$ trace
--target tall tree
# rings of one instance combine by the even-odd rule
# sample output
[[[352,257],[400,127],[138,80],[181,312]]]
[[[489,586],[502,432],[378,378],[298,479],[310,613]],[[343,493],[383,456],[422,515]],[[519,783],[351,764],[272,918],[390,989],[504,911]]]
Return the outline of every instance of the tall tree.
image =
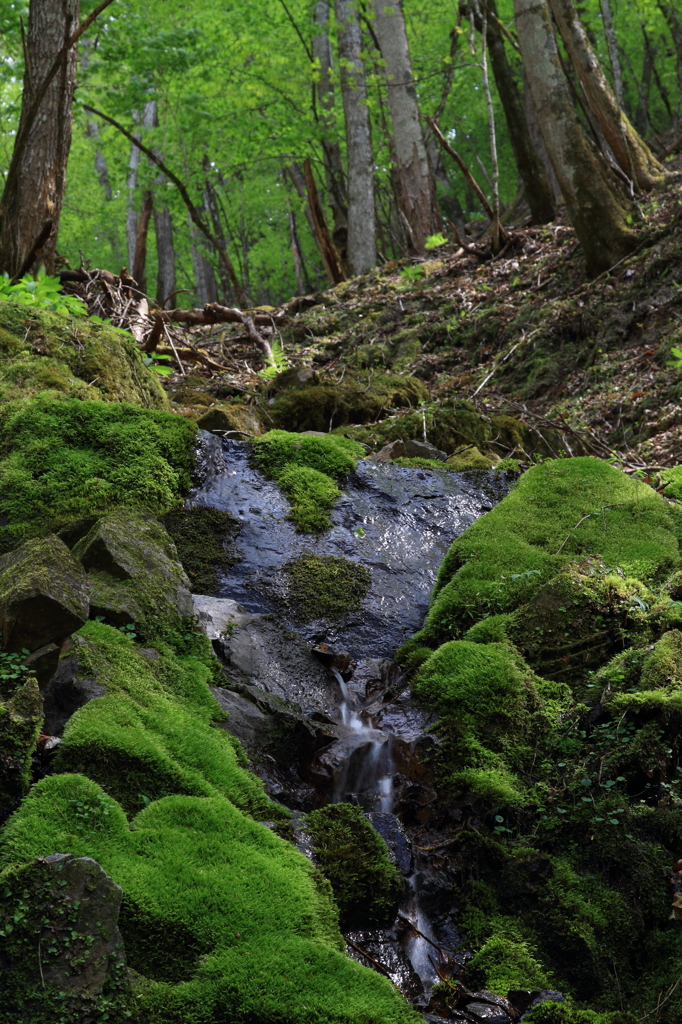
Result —
[[[27,272],[35,264],[43,263],[48,271],[55,270],[55,246],[65,187],[66,168],[72,133],[72,110],[76,68],[76,46],[67,50],[40,104],[38,117],[32,109],[53,62],[77,28],[80,10],[80,0],[31,0],[26,48],[21,112],[13,156],[0,205],[0,270],[8,272],[11,277]]]
[[[561,67],[546,0],[514,0],[517,31],[526,74],[544,141],[566,204],[569,216],[584,253],[589,274],[596,275],[608,269],[633,250],[637,243],[636,235],[629,224],[634,211],[612,182],[608,171],[590,147],[584,135]]]
[[[137,191],[140,163],[142,155],[141,149],[133,142],[130,151],[128,164],[127,187],[126,233],[128,260],[128,268],[132,274],[139,246],[139,234],[140,218],[144,224],[145,216],[148,227],[151,205],[148,215],[144,205],[149,203],[148,189],[143,198],[142,207],[138,211],[137,198]],[[134,112],[133,119],[141,124],[141,129],[133,134],[136,141],[141,141],[144,129],[153,128],[157,122],[157,100],[151,100],[145,104],[141,116],[138,110]]]
[[[551,9],[557,23],[563,41],[581,85],[589,110],[598,123],[599,128],[619,167],[633,183],[636,191],[648,191],[664,179],[663,169],[621,109],[593,50],[584,27],[581,22],[572,0],[550,0]]]
[[[318,64],[317,98],[320,107],[323,132],[322,143],[328,200],[332,211],[333,223],[333,239],[344,265],[347,239],[348,200],[340,145],[336,133],[334,113],[335,101],[333,81],[333,64],[332,49],[329,34],[330,0],[317,0],[314,13],[315,33],[313,40],[313,54]]]
[[[420,122],[419,112],[401,0],[375,0],[374,10],[375,16],[374,26],[385,67],[388,104],[392,121],[398,186],[397,199],[408,226],[415,251],[423,251],[426,239],[443,228]]]
[[[554,220],[555,206],[551,186],[542,160],[533,143],[524,107],[523,99],[507,57],[495,0],[481,0],[481,7],[487,12],[487,43],[493,74],[502,106],[519,175],[525,187],[525,192],[530,208],[532,223],[541,224]],[[482,32],[483,20],[478,4],[473,4],[473,12],[477,31]],[[460,7],[468,14],[472,9],[467,2]]]
[[[362,37],[359,19],[352,0],[336,0],[335,8],[338,25],[338,45],[341,68],[341,83],[345,120],[348,157],[348,261],[351,272],[356,275],[366,273],[376,264],[376,238],[373,178],[373,160],[365,72],[362,57]]]

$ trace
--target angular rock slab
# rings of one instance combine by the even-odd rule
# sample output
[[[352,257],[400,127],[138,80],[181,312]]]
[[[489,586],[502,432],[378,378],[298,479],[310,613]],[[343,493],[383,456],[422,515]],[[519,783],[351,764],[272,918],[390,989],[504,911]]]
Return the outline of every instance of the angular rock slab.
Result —
[[[83,637],[77,636],[66,657],[62,657],[56,671],[48,683],[43,695],[44,717],[43,729],[46,734],[56,737],[62,737],[67,722],[76,711],[91,700],[101,697],[106,693],[107,687],[99,682],[92,673],[83,669],[80,664],[79,651],[89,644]]]
[[[93,615],[101,615],[113,624],[122,625],[141,621],[150,614],[165,618],[184,618],[194,613],[189,582],[178,560],[175,545],[162,525],[148,513],[121,509],[100,518],[87,534],[74,545],[73,553],[82,563],[87,572],[91,593],[91,610]]]
[[[4,875],[0,901],[0,973],[2,980],[2,1007],[4,1011],[33,1012],[49,1008],[51,1000],[60,995],[60,1009],[87,1014],[73,1019],[89,1019],[88,1012],[96,1009],[98,999],[106,990],[107,998],[125,998],[128,986],[123,942],[118,926],[122,892],[96,861],[88,857],[76,858],[70,854],[56,853],[11,870]]]
[[[26,649],[32,651],[63,638],[81,627],[89,616],[90,598],[88,580],[83,568],[64,543],[54,535],[30,540],[0,559],[0,624],[5,651],[16,652]]]

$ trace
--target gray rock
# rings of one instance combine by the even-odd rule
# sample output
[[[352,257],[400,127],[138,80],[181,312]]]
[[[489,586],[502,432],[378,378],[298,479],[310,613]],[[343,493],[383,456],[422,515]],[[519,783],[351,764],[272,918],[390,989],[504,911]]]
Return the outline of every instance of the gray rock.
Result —
[[[79,657],[79,648],[87,646],[87,640],[77,636],[67,657],[62,658],[56,671],[48,683],[43,696],[44,718],[43,731],[52,736],[62,736],[66,723],[77,710],[91,700],[102,697],[108,689],[89,673],[81,669]]]
[[[413,1001],[418,1001],[424,997],[424,988],[408,957],[393,934],[390,930],[377,929],[348,932],[345,936],[348,943],[346,954],[363,965],[381,973],[386,973],[396,985],[405,997]],[[377,964],[384,968],[384,972],[378,968]]]
[[[162,525],[148,513],[122,509],[100,518],[87,535],[74,546],[73,553],[87,570],[91,594],[91,612],[93,616],[101,615],[109,622],[118,625],[144,621],[147,616],[157,616],[172,621],[192,616],[194,611],[189,582],[179,562],[174,543]]]
[[[504,1010],[497,1006],[490,1003],[476,1002],[467,1003],[466,1010],[467,1015],[481,1024],[510,1024],[511,1017]]]
[[[401,457],[405,457],[406,453],[405,443],[400,438],[387,444],[376,453],[369,457],[370,461],[378,463],[384,463]]]
[[[5,702],[0,704],[0,825],[20,802],[28,790],[30,768],[42,717],[42,704],[39,690],[35,679],[30,679]]]
[[[230,631],[236,627],[244,625],[253,618],[239,603],[231,599],[226,599],[203,595],[192,595],[194,610],[200,627],[211,640],[220,638],[226,631]]]
[[[532,1000],[526,1012],[530,1011],[534,1007],[545,1001],[549,1001],[553,1002],[562,1003],[566,1001],[562,993],[556,990],[537,990],[532,993]]]
[[[31,540],[0,558],[0,625],[4,647],[9,653],[24,650],[34,651],[52,642],[59,641],[82,626],[89,615],[89,590],[87,578],[82,567],[62,541],[54,535]]]
[[[127,994],[128,984],[123,942],[118,926],[122,891],[93,858],[57,853],[11,870],[4,877],[3,893],[0,897],[0,929],[11,922],[14,926],[6,934],[0,954],[1,974],[3,978],[2,1007],[4,1012],[17,1012],[19,1021],[31,1009],[31,1020],[47,998],[62,994],[60,1006],[70,1019],[90,1019],[99,998],[104,994],[120,1007]]]
[[[58,531],[57,535],[71,550],[77,542],[87,535],[100,518],[100,515],[90,515],[71,522]]]
[[[437,461],[445,461],[448,457],[447,453],[443,452],[427,442],[422,442],[414,440],[404,441],[405,455],[410,458],[422,458]]]
[[[195,449],[195,461],[193,479],[195,486],[202,487],[208,484],[217,477],[225,472],[226,467],[221,440],[206,430],[199,429]]]
[[[390,857],[393,862],[404,875],[409,875],[412,869],[413,860],[411,843],[399,819],[392,813],[376,811],[366,815],[376,830],[382,837],[386,843]]]
[[[40,689],[44,690],[49,680],[57,669],[59,661],[60,646],[54,643],[50,643],[40,648],[25,658],[24,664],[37,679]]]

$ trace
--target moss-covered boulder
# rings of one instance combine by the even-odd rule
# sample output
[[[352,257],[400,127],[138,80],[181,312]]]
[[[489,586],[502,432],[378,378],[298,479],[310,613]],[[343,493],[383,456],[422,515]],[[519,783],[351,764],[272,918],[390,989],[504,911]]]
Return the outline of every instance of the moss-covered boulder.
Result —
[[[0,875],[0,965],[2,972],[2,1003],[0,1021],[20,1021],[24,1024],[40,1024],[49,1019],[87,1020],[94,1014],[107,1013],[107,1019],[122,1020],[129,1006],[129,986],[123,940],[118,925],[122,891],[91,857],[74,858],[71,854],[54,853],[17,867],[4,870]]]
[[[216,595],[220,593],[221,575],[229,570],[240,558],[234,543],[242,528],[241,522],[229,514],[208,506],[196,505],[188,508],[184,507],[173,510],[162,517],[162,522],[175,544],[178,558],[189,580],[193,594]]]
[[[348,929],[383,927],[392,923],[404,891],[404,880],[390,859],[385,842],[359,808],[351,804],[332,804],[310,813],[305,820],[314,842],[316,859],[322,871],[330,883],[339,909],[341,928]]]
[[[90,593],[87,578],[81,565],[61,540],[52,534],[42,539],[36,538],[0,558],[0,622],[3,644],[7,651],[16,652],[25,649],[32,651],[52,642],[62,639],[83,625],[89,615]]]
[[[480,451],[474,444],[450,455],[444,464],[450,469],[455,472],[464,472],[474,470],[488,470],[494,467],[500,460],[498,455],[489,452],[485,454]]]
[[[0,309],[0,422],[5,416],[12,403],[39,395],[84,400],[100,399],[109,402],[125,402],[148,409],[168,409],[169,402],[157,375],[144,365],[139,348],[129,334],[104,324],[97,324],[87,319],[78,319],[11,302],[2,302]]]
[[[189,582],[178,560],[175,545],[161,523],[148,513],[122,509],[102,517],[73,548],[73,556],[79,559],[87,572],[91,596],[91,614],[116,625],[137,623],[153,635],[155,622],[166,626],[178,626],[182,619],[194,614]]]
[[[210,432],[222,433],[233,432],[250,436],[261,436],[267,428],[264,424],[265,418],[258,407],[236,403],[215,405],[202,414],[196,423],[199,428]]]
[[[30,776],[31,761],[42,721],[42,704],[40,692],[35,678],[30,678],[5,702],[0,704],[0,824],[15,808],[28,791]]]
[[[164,412],[141,409],[130,404],[99,401],[57,400],[44,397],[14,404],[0,426],[0,523],[0,551],[11,550],[26,538],[60,528],[77,519],[121,506],[146,509],[158,514],[170,510],[191,487],[196,427],[184,418]]]

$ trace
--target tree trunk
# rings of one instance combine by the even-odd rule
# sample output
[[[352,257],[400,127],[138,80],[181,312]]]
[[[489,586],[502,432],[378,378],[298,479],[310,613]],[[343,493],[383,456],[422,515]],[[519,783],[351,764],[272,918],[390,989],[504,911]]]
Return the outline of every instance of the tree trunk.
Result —
[[[333,231],[333,239],[343,263],[341,252],[345,253],[347,241],[348,217],[348,201],[340,147],[336,132],[334,112],[335,99],[332,78],[333,67],[331,46],[328,31],[330,8],[330,0],[318,0],[315,6],[314,20],[317,31],[313,39],[313,54],[319,63],[319,79],[317,85],[317,98],[322,111],[321,119],[323,128],[322,146],[328,199],[332,212],[334,226]]]
[[[154,205],[154,221],[157,255],[157,278],[156,293],[158,306],[163,309],[174,304],[174,295],[176,291],[176,272],[171,213],[167,205],[160,207]]]
[[[588,272],[597,275],[615,265],[635,248],[638,239],[627,222],[635,211],[612,186],[608,173],[585,139],[560,64],[546,0],[514,0],[518,36],[525,69],[543,137],[566,204],[569,216],[585,256]]]
[[[138,146],[131,145],[128,167],[127,184],[126,238],[127,242],[128,268],[132,271],[134,265],[138,234],[138,213],[135,202],[139,173],[139,169],[142,153]],[[157,107],[156,100],[146,102],[141,120],[143,129],[154,127],[157,115]],[[141,140],[143,131],[135,132],[135,138]],[[133,115],[135,120],[140,121],[140,117],[137,112]]]
[[[362,40],[360,25],[351,0],[336,0],[336,13],[338,24],[338,45],[341,64],[341,82],[345,119],[348,156],[348,261],[351,272],[356,275],[365,273],[376,265],[375,210],[373,184],[373,158],[364,67],[361,56]]]
[[[146,292],[146,263],[148,231],[154,204],[153,194],[151,190],[145,190],[137,222],[137,233],[134,257],[131,273],[140,291]]]
[[[543,224],[552,221],[555,215],[555,206],[553,194],[544,165],[533,143],[524,109],[523,100],[507,57],[495,0],[481,0],[488,12],[487,31],[488,50],[499,97],[502,105],[518,172],[523,182],[530,209],[532,223]],[[476,19],[476,30],[482,31],[482,20],[479,15]]]
[[[678,95],[682,100],[682,19],[675,6],[671,3],[660,0],[658,5],[668,24],[671,34],[676,55],[676,72],[678,88]],[[678,117],[679,115],[679,105],[678,107]]]
[[[460,234],[465,233],[465,215],[460,202],[447,174],[441,152],[432,133],[427,139],[426,146],[431,168],[438,190],[439,203],[447,219],[454,224]]]
[[[393,128],[398,186],[398,205],[409,226],[415,251],[422,252],[427,238],[442,230],[442,222],[421,128],[417,98],[413,76],[401,0],[375,0],[375,17],[374,26],[385,67],[388,102]]]
[[[530,136],[535,149],[542,162],[551,191],[555,207],[562,202],[561,191],[541,132],[527,77],[524,70],[524,109]]]
[[[190,217],[189,221],[192,255],[197,301],[199,305],[217,302],[217,293],[215,277],[213,267],[205,257],[200,245],[203,241],[203,236]]]
[[[64,195],[66,170],[72,130],[72,105],[75,86],[76,46],[70,50],[48,88],[23,144],[19,141],[33,98],[46,76],[50,66],[77,26],[80,12],[80,0],[30,0],[27,43],[27,60],[23,82],[22,109],[16,138],[17,145],[0,206],[0,271],[6,271],[12,278],[27,272],[34,266],[43,264],[50,274],[55,271],[55,245]]]
[[[665,172],[622,111],[597,59],[573,4],[573,0],[550,0],[550,5],[566,48],[583,90],[586,101],[620,169],[632,180],[637,191],[647,191],[662,182]]]
[[[622,73],[618,48],[614,27],[610,0],[600,0],[600,5],[604,30],[614,82],[614,91],[616,100],[620,109],[623,110],[623,96]]]

